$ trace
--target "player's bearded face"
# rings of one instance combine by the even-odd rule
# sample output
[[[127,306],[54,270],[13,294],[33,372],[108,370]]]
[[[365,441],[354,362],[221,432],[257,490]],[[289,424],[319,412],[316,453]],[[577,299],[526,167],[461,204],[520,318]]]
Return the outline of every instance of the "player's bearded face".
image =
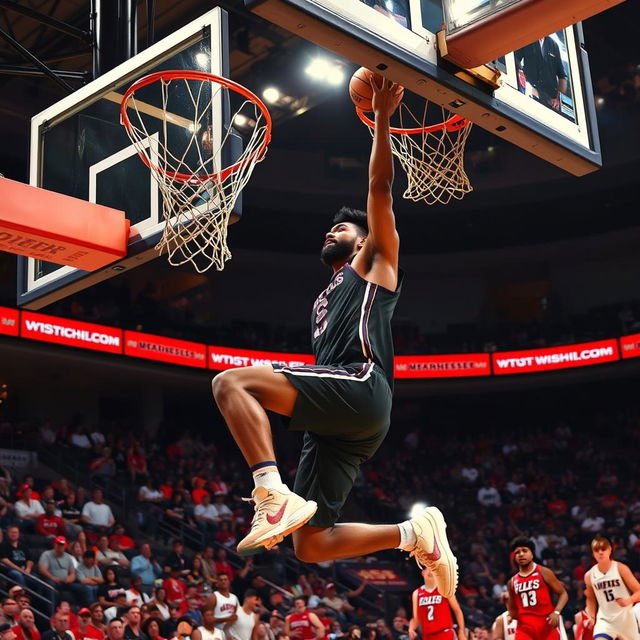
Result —
[[[354,253],[357,240],[356,235],[352,238],[346,238],[327,241],[322,247],[320,257],[322,262],[329,266],[333,265],[335,262],[347,259]]]

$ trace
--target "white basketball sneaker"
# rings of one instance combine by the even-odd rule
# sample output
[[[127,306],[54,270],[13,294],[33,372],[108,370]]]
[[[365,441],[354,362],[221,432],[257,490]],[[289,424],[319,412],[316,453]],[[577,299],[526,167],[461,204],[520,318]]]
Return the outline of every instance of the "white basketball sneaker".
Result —
[[[251,501],[255,503],[255,513],[249,534],[237,544],[237,552],[241,555],[252,555],[266,549],[268,550],[280,542],[288,535],[308,522],[317,511],[317,503],[313,501],[307,501],[293,492],[283,492],[273,489],[260,486],[253,489]]]
[[[410,557],[415,557],[419,566],[429,568],[434,575],[438,590],[442,596],[449,598],[455,595],[458,581],[458,569],[457,560],[450,548],[446,534],[446,523],[440,510],[435,507],[429,507],[419,516],[410,521],[417,540],[416,545],[410,553]]]

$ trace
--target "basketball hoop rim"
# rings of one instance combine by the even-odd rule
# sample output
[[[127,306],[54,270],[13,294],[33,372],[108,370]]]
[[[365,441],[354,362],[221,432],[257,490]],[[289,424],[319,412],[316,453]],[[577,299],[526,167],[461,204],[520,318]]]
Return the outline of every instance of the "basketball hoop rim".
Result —
[[[259,162],[264,156],[271,140],[272,126],[271,116],[265,104],[260,98],[247,88],[229,79],[211,73],[191,70],[167,70],[153,73],[143,77],[133,83],[124,94],[120,106],[120,120],[131,138],[133,127],[127,113],[127,104],[137,90],[159,81],[166,80],[196,80],[213,82],[234,91],[257,105],[265,120],[266,131],[264,139],[258,149],[242,160],[216,173],[195,176],[190,174],[175,172],[168,172],[158,166],[152,164],[143,154],[139,154],[143,162],[151,169],[163,173],[172,179],[180,182],[197,183],[211,181],[224,182],[229,176],[248,163]]]
[[[445,121],[424,127],[410,128],[404,128],[390,127],[390,133],[400,135],[418,135],[426,133],[431,133],[445,129],[450,132],[458,131],[471,124],[471,121],[455,113]],[[362,109],[356,107],[356,112],[361,121],[371,129],[375,129],[375,122],[368,117]]]

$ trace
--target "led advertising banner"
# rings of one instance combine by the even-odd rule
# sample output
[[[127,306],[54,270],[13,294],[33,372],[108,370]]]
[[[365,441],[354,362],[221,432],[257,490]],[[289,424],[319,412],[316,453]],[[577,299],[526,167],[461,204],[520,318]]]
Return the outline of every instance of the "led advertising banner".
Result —
[[[523,350],[508,352],[492,353],[493,371],[495,375],[536,372],[594,365],[619,360],[618,344],[615,339],[533,350]]]
[[[124,355],[181,365],[202,368],[207,368],[207,347],[203,344],[126,330],[124,334]]]
[[[123,331],[117,328],[77,321],[25,311],[22,310],[20,334],[23,338],[105,352],[122,354]]]
[[[421,356],[395,356],[394,377],[398,379],[403,378],[447,378],[456,377],[487,376],[491,375],[490,358],[488,354],[453,354],[449,355]]]
[[[19,336],[19,311],[15,309],[3,307],[0,307],[0,334],[2,335]]]
[[[309,354],[299,354],[259,351],[226,347],[212,346],[208,346],[209,358],[209,368],[215,370],[222,370],[255,365],[270,365],[275,364],[281,366],[293,367],[305,364],[312,364],[316,361],[313,356]]]
[[[632,358],[640,356],[640,333],[631,335],[620,337],[621,357],[624,359]]]

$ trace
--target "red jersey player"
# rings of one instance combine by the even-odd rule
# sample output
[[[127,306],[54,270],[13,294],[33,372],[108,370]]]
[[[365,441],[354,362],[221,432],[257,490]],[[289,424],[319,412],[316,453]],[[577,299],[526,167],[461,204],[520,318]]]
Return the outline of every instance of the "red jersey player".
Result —
[[[297,596],[294,600],[294,612],[286,617],[285,624],[285,633],[295,640],[322,640],[325,636],[325,627],[316,614],[306,609],[306,598]]]
[[[424,568],[421,573],[425,584],[412,592],[412,617],[409,623],[409,640],[415,640],[417,627],[421,627],[423,640],[456,640],[456,635],[452,615],[452,610],[457,624],[457,640],[464,640],[466,639],[463,613],[455,597],[446,598],[439,593],[434,575],[428,568]]]
[[[520,570],[508,582],[509,595],[508,606],[510,618],[517,620],[515,640],[559,640],[560,636],[561,612],[568,601],[568,596],[564,586],[550,569],[534,563],[534,546],[532,541],[525,537],[518,537],[512,541],[511,547],[514,554],[514,559]],[[558,598],[554,608],[551,595],[552,591]]]

